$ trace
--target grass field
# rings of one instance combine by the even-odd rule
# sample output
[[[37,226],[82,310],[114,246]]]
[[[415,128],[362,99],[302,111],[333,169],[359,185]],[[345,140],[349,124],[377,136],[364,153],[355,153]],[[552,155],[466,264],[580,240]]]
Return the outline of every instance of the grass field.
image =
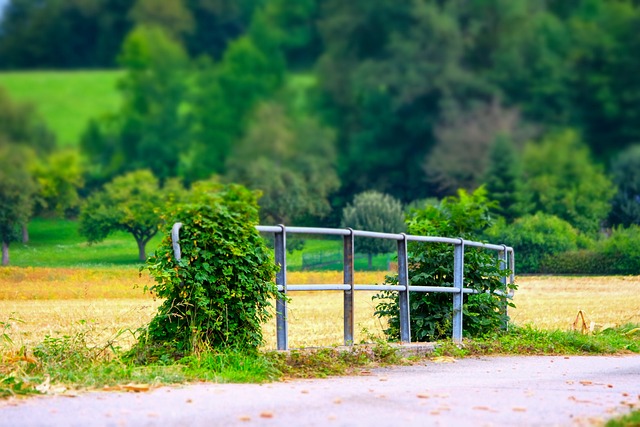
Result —
[[[40,114],[57,137],[59,146],[76,146],[89,120],[117,110],[120,102],[120,95],[116,89],[116,83],[122,71],[50,71],[10,72],[0,73],[0,85],[6,88],[13,99],[23,102],[29,102],[35,105]]]
[[[106,268],[100,269],[22,268],[0,268],[0,336],[4,333],[13,340],[13,345],[30,347],[43,340],[45,336],[71,336],[82,332],[99,346],[110,340],[124,348],[132,342],[131,332],[151,320],[159,303],[143,293],[144,286],[152,284],[151,280],[134,268]],[[542,329],[568,330],[580,309],[584,311],[587,319],[605,327],[630,323],[640,323],[640,277],[521,277],[514,301],[517,307],[511,311],[513,322],[518,325],[531,324]],[[292,348],[341,344],[343,333],[342,294],[338,292],[292,292],[289,307],[289,340]],[[356,342],[369,340],[373,336],[382,336],[383,323],[373,316],[374,304],[371,299],[373,292],[357,292],[356,297]],[[290,283],[335,283],[341,281],[341,272],[291,272],[288,276]],[[381,283],[385,272],[359,272],[356,277],[356,283]],[[275,348],[275,320],[264,327],[267,348]]]

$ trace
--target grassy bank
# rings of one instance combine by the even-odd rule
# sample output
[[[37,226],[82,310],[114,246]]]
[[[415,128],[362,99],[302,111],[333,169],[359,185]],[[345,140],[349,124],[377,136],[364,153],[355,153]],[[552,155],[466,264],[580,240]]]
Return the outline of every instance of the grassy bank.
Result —
[[[86,127],[88,120],[117,110],[120,102],[120,95],[116,89],[117,80],[123,73],[119,71],[103,70],[105,71],[46,71],[8,72],[0,73],[0,85],[8,90],[12,98],[18,101],[32,103],[57,137],[59,146],[76,146],[82,133]]]

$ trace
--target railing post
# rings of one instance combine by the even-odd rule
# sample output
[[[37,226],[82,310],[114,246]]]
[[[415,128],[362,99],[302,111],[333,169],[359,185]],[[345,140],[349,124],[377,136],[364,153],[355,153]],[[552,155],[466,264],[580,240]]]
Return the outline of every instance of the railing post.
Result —
[[[354,339],[354,282],[354,235],[353,230],[349,228],[350,234],[344,236],[343,243],[343,262],[344,284],[350,285],[350,289],[344,291],[344,345],[353,345]]]
[[[398,284],[405,287],[406,291],[400,291],[398,296],[399,300],[400,340],[404,343],[411,343],[410,316],[410,305],[408,269],[407,240],[406,234],[402,233],[403,239],[397,242],[398,279]]]
[[[276,264],[280,266],[279,270],[276,274],[276,285],[282,286],[282,292],[286,297],[287,290],[286,267],[286,229],[284,225],[279,225],[282,231],[274,233],[275,240],[274,244],[274,248]],[[276,316],[277,338],[277,346],[278,350],[288,350],[288,324],[286,299],[278,297],[276,301]]]
[[[463,291],[464,281],[464,240],[460,238],[460,243],[454,245],[454,273],[453,284],[455,288],[457,288],[458,292],[453,294],[453,314],[452,325],[453,327],[452,338],[454,342],[458,343],[462,342],[463,330],[463,301],[464,295]]]
[[[506,275],[501,276],[501,282],[503,286],[502,289],[504,300],[502,303],[500,308],[506,317],[508,314],[508,303],[507,305],[508,289],[507,285],[508,283],[508,279]],[[508,257],[507,246],[503,244],[503,250],[498,252],[499,256],[499,266],[500,270],[506,269],[508,264]],[[503,330],[508,330],[508,322],[505,318],[501,326]]]

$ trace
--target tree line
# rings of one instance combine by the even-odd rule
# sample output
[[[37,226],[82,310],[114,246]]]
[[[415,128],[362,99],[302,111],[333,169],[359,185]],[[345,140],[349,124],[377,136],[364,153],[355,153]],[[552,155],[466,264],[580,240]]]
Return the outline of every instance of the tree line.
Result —
[[[359,194],[371,190],[392,195],[404,205],[419,204],[485,186],[489,198],[498,202],[492,211],[508,225],[536,212],[556,217],[591,239],[603,228],[637,224],[640,218],[639,142],[640,122],[639,32],[640,4],[630,0],[414,0],[403,3],[389,0],[306,0],[293,3],[282,0],[100,0],[11,0],[0,25],[0,69],[120,67],[126,71],[117,88],[124,99],[118,112],[91,120],[79,144],[79,153],[60,153],[43,143],[47,131],[40,122],[28,137],[0,129],[0,146],[31,147],[29,174],[36,195],[27,211],[56,211],[78,215],[79,200],[125,173],[146,169],[163,184],[177,178],[187,187],[216,175],[220,181],[237,182],[261,191],[261,215],[264,222],[339,225],[342,211]],[[0,114],[10,116],[23,108],[4,96]],[[15,180],[25,180],[16,173],[7,173]],[[30,112],[25,122],[37,121]]]

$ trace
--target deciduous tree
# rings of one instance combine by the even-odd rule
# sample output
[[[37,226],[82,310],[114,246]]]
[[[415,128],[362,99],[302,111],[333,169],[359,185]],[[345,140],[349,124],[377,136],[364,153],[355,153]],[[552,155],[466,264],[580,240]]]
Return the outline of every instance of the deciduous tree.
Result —
[[[104,186],[103,190],[92,194],[86,201],[81,210],[79,232],[91,243],[99,242],[103,240],[115,231],[123,231],[132,235],[135,239],[138,246],[138,256],[140,261],[146,261],[146,245],[152,237],[156,235],[161,224],[161,217],[167,201],[178,196],[182,188],[174,181],[169,181],[162,189],[157,178],[148,170],[139,170],[117,177]]]
[[[356,195],[351,203],[344,208],[342,214],[342,226],[361,230],[394,233],[399,233],[405,230],[404,215],[402,204],[392,196],[374,191],[368,191]],[[372,257],[376,254],[392,252],[396,249],[394,241],[385,239],[365,238],[355,238],[355,250],[365,252],[368,256],[368,266],[372,269]]]

